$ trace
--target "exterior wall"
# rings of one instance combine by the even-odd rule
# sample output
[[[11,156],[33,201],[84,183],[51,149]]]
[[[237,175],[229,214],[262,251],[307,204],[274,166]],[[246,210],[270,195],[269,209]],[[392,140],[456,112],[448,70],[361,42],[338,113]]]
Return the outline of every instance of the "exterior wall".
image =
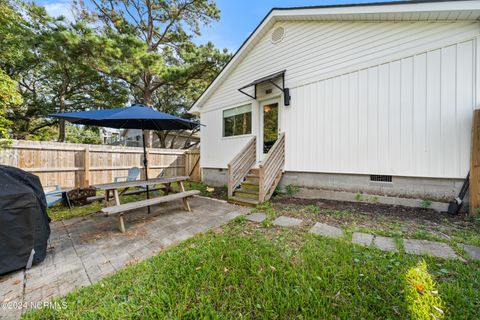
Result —
[[[207,126],[201,129],[202,148],[201,167],[206,168],[226,168],[227,164],[248,140],[249,136],[222,138],[222,110],[249,102],[253,104],[252,136],[259,133],[258,103],[238,92],[239,87],[263,76],[286,69],[286,85],[291,91],[291,106],[280,109],[280,130],[286,132],[286,171],[356,174],[385,174],[398,176],[463,179],[468,170],[471,118],[476,102],[476,49],[480,30],[478,22],[317,22],[286,21],[277,23],[285,28],[286,34],[283,42],[272,44],[269,31],[265,35],[212,95],[201,108],[201,122]]]
[[[384,174],[400,176],[421,176],[441,178],[461,178],[467,174],[469,165],[471,125],[475,97],[474,52],[475,40],[471,40],[353,72],[295,88],[291,91],[293,106],[285,109],[286,155],[286,171],[332,172],[366,174]]]

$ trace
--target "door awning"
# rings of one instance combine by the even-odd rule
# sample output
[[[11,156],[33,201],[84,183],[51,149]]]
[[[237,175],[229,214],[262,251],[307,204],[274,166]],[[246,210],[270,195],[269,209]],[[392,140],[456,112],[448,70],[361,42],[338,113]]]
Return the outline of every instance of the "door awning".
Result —
[[[286,70],[283,70],[264,77],[258,79],[238,89],[238,91],[244,94],[253,99],[257,100],[257,85],[264,83],[269,82],[283,92],[284,96],[284,105],[290,105],[290,100],[289,89],[285,87],[285,76]],[[242,90],[254,86],[254,96]],[[273,81],[282,76],[282,87],[279,86]]]

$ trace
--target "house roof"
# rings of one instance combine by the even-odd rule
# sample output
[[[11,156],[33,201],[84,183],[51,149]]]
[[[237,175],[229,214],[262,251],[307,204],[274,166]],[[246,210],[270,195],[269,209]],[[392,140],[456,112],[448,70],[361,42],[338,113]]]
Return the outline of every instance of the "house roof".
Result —
[[[413,0],[409,1],[383,2],[360,4],[350,4],[315,6],[280,8],[272,8],[253,31],[206,89],[191,107],[189,113],[199,113],[199,109],[207,100],[220,84],[243,59],[255,45],[276,22],[283,21],[355,21],[449,21],[480,20],[480,0],[454,1],[443,0],[429,1]]]

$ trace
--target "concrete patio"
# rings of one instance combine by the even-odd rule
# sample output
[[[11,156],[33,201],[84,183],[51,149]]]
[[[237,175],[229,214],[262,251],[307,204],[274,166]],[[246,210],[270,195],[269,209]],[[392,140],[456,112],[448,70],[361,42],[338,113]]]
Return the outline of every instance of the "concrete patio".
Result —
[[[51,223],[51,233],[47,257],[44,261],[28,270],[21,270],[0,277],[0,319],[16,319],[32,305],[48,301],[55,297],[62,296],[77,288],[90,285],[128,265],[152,256],[168,246],[189,238],[197,234],[219,226],[242,214],[247,214],[248,209],[217,200],[201,197],[193,197],[190,202],[193,213],[184,212],[181,200],[152,207],[152,212],[149,216],[144,209],[125,214],[126,233],[122,234],[117,230],[118,224],[116,217],[108,217],[98,214]]]

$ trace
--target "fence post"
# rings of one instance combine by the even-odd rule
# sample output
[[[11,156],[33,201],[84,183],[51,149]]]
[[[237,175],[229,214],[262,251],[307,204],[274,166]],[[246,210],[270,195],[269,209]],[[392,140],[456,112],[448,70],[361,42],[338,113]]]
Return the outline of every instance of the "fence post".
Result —
[[[150,171],[149,169],[151,165],[151,160],[149,148],[147,146],[146,151],[146,152],[145,156],[147,160],[146,171],[146,172],[151,173],[148,171]],[[151,177],[151,174],[148,175]],[[145,168],[143,169],[145,170]],[[145,175],[145,171],[144,172]],[[146,179],[146,176],[145,177]]]
[[[474,216],[477,214],[477,210],[480,206],[480,110],[474,110],[474,113],[472,127],[471,155],[470,165],[469,192],[470,197],[469,202],[469,212],[470,216]]]
[[[84,151],[84,176],[83,187],[88,187],[90,184],[90,162],[89,147],[86,147]]]
[[[184,152],[184,176],[189,176],[190,170],[190,154],[188,150]]]

